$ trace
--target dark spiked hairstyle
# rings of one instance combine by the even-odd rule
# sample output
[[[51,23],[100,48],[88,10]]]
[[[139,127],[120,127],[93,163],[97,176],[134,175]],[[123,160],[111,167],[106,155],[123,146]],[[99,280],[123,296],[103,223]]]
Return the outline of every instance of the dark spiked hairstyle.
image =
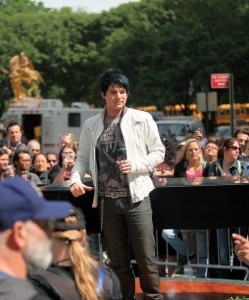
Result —
[[[116,84],[122,87],[126,90],[127,94],[129,91],[129,81],[128,79],[123,73],[120,69],[114,68],[110,68],[106,70],[102,76],[100,82],[100,88],[102,93],[105,94],[111,84]]]

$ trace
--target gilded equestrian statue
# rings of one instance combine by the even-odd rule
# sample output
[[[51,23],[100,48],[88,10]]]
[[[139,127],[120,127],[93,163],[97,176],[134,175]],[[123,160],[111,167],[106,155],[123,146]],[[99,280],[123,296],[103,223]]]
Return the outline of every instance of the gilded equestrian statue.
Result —
[[[10,70],[3,69],[5,68],[0,67],[0,71],[6,74],[8,74],[12,91],[16,100],[20,100],[26,96],[31,97],[33,94],[36,98],[40,98],[40,93],[39,88],[37,82],[46,83],[42,77],[39,72],[34,69],[33,65],[30,60],[23,51],[19,53],[21,54],[13,56],[10,60]]]

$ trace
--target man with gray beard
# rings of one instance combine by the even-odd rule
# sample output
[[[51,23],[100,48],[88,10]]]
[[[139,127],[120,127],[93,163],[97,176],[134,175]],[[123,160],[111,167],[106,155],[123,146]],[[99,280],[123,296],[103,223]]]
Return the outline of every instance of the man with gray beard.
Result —
[[[27,180],[17,177],[0,181],[0,300],[11,300],[15,299],[22,300],[49,300],[45,295],[38,294],[34,288],[27,280],[27,273],[35,269],[45,268],[50,265],[52,259],[50,238],[53,227],[52,219],[63,218],[69,215],[71,207],[70,203],[66,202],[52,201],[47,201],[40,195],[37,192]]]

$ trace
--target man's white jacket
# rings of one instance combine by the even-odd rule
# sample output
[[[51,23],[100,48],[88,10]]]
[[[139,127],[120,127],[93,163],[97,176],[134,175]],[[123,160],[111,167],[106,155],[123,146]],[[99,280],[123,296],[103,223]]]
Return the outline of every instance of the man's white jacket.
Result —
[[[120,125],[126,148],[127,160],[131,161],[132,167],[131,172],[127,175],[132,201],[137,202],[143,200],[154,188],[150,175],[154,168],[163,161],[165,150],[160,138],[157,126],[152,117],[149,113],[125,107],[122,119]],[[86,120],[83,126],[79,141],[79,148],[76,160],[70,180],[70,185],[82,182],[85,174],[89,168],[91,172],[94,188],[94,194],[93,207],[97,207],[98,203],[98,182],[96,156],[96,144],[99,137],[104,129],[104,117],[106,112],[104,108],[103,112]]]

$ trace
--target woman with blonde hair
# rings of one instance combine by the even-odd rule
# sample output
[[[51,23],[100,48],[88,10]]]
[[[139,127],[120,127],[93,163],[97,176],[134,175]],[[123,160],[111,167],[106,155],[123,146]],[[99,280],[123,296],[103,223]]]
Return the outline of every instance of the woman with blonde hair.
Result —
[[[191,138],[186,141],[179,154],[178,159],[176,162],[176,164],[173,177],[179,178],[180,177],[194,178],[203,176],[204,166],[203,152],[199,143],[197,139]]]
[[[71,299],[87,299],[91,300],[106,299],[122,299],[119,280],[110,268],[102,268],[91,254],[88,247],[85,223],[85,218],[79,209],[73,208],[71,215],[63,219],[55,221],[55,227],[52,236],[52,247],[53,257],[52,266],[46,270],[39,271],[34,274],[30,275],[30,280],[38,289],[46,292],[49,297],[62,300]]]
[[[78,146],[78,142],[74,134],[70,133],[64,133],[64,134],[60,136],[60,144],[61,148],[67,144],[74,144],[77,150]]]
[[[207,239],[205,231],[199,230],[190,232],[190,237],[187,238],[189,244],[190,240],[193,246],[189,249],[178,235],[181,231],[177,229],[164,229],[162,233],[163,238],[177,251],[178,255],[178,262],[179,266],[183,266],[195,258],[194,247],[195,241],[193,241],[193,232],[196,236],[196,241],[198,245],[198,255],[197,259],[198,263],[204,264],[207,263]],[[187,140],[182,148],[175,166],[173,177],[178,178],[187,178],[194,181],[197,178],[203,177],[204,171],[204,162],[202,150],[198,140],[192,138]],[[206,268],[197,268],[196,273],[196,277],[201,278],[206,276]],[[191,181],[188,183],[191,184]]]

